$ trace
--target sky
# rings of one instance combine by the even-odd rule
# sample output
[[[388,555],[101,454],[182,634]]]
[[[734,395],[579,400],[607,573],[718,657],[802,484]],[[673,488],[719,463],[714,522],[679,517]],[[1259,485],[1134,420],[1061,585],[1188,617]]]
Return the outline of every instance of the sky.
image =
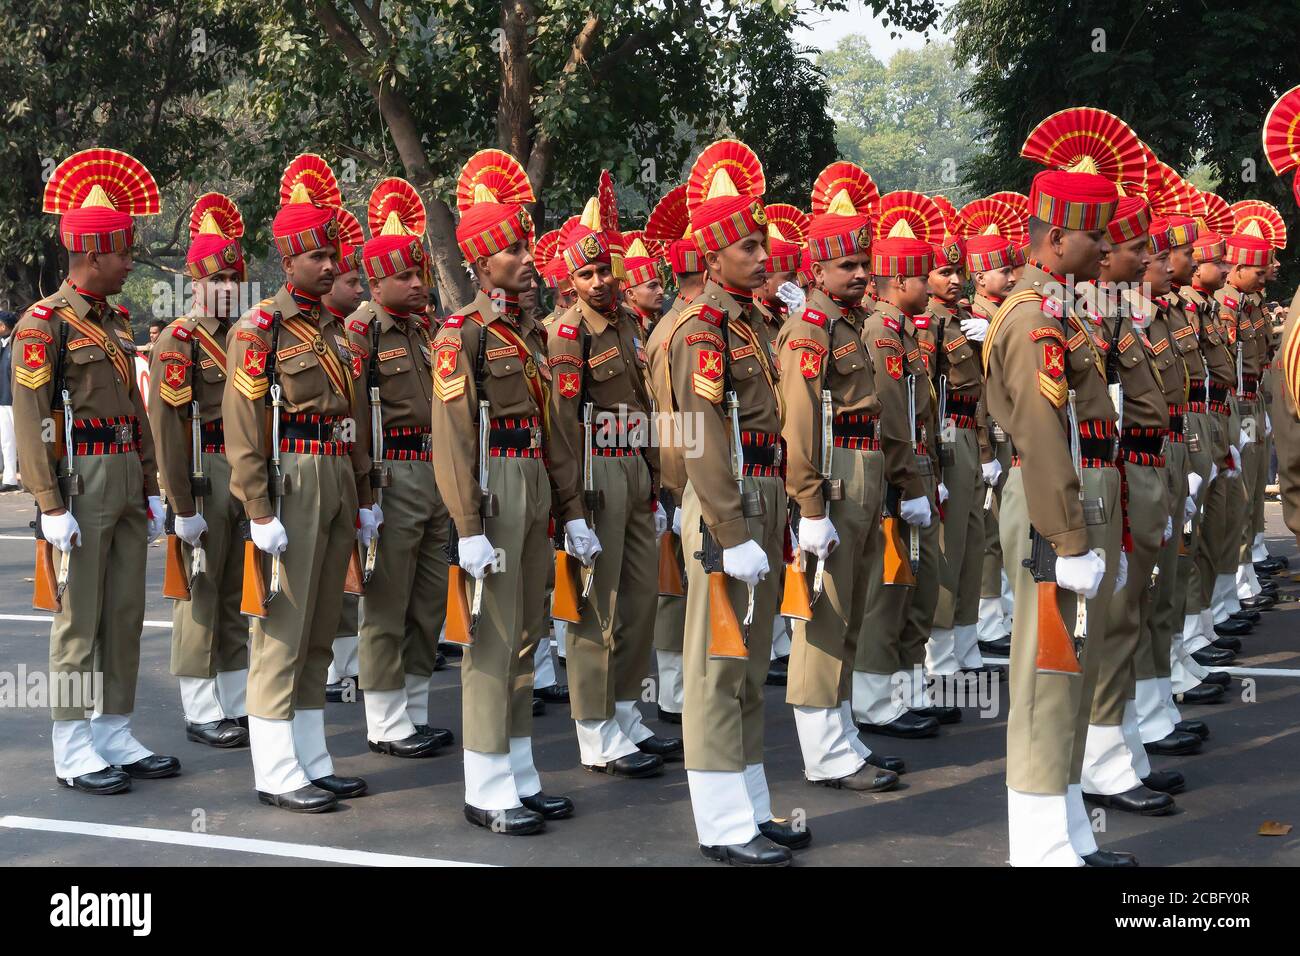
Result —
[[[858,0],[849,0],[849,9],[843,12],[807,13],[805,25],[796,28],[794,36],[797,42],[823,50],[833,49],[842,37],[855,33],[867,35],[873,53],[883,61],[887,61],[899,49],[918,49],[924,44],[921,35],[898,30],[902,35],[898,38],[891,38],[889,30],[878,19],[871,16],[869,7]],[[930,31],[933,38],[946,36],[936,27]]]

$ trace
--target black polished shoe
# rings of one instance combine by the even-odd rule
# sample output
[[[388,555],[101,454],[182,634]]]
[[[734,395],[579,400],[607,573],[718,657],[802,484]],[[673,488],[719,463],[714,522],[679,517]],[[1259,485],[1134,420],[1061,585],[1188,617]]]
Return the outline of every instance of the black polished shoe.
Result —
[[[1253,629],[1250,622],[1230,617],[1222,623],[1214,625],[1214,630],[1217,636],[1223,637],[1241,636],[1250,633]]]
[[[568,684],[557,683],[546,687],[534,688],[534,697],[542,700],[547,703],[567,703],[570,699]]]
[[[1275,596],[1262,592],[1259,595],[1241,600],[1239,602],[1242,608],[1246,611],[1254,613],[1258,616],[1258,612],[1262,611],[1271,610],[1277,602]]]
[[[545,829],[545,820],[541,813],[523,806],[504,810],[484,810],[465,804],[464,815],[470,823],[497,833],[509,835],[528,835],[541,832]]]
[[[885,724],[862,723],[858,725],[862,731],[902,738],[914,739],[936,736],[939,731],[939,723],[935,718],[919,716],[910,711],[904,711],[897,719]]]
[[[769,668],[765,682],[767,686],[786,686],[788,679],[788,656],[775,659],[770,662]]]
[[[521,802],[525,808],[539,814],[546,820],[555,820],[567,818],[573,815],[575,808],[575,803],[569,797],[561,796],[549,796],[540,791],[529,797],[520,797]]]
[[[1134,854],[1122,851],[1098,850],[1082,858],[1086,866],[1111,868],[1128,867],[1139,867],[1139,862]]]
[[[906,773],[906,765],[902,758],[881,755],[873,751],[865,759],[868,765],[900,775]]]
[[[865,762],[856,772],[843,777],[807,781],[811,784],[836,789],[845,789],[861,792],[883,792],[895,789],[900,781],[897,773],[880,769]]]
[[[439,750],[440,744],[432,737],[417,732],[403,739],[392,741],[367,741],[368,747],[371,752],[404,758],[423,758],[432,756]]]
[[[1235,654],[1229,651],[1225,651],[1209,645],[1191,653],[1191,658],[1204,667],[1221,667],[1231,664],[1235,659]]]
[[[962,715],[960,708],[953,706],[934,705],[921,708],[912,708],[910,712],[915,715],[923,717],[933,717],[940,724],[953,724],[961,721]]]
[[[797,828],[784,818],[773,818],[767,821],[759,823],[758,828],[761,835],[779,846],[792,850],[803,849],[810,845],[812,841],[811,831],[805,827]]]
[[[433,666],[433,671],[438,672],[444,670],[447,666],[447,656],[443,651],[439,650],[436,654],[435,658],[435,662]]]
[[[415,725],[415,730],[420,734],[433,737],[439,747],[451,746],[455,741],[454,733],[450,729],[442,728],[434,728],[427,724]]]
[[[1166,737],[1156,741],[1144,743],[1144,749],[1150,754],[1165,756],[1174,756],[1194,754],[1200,751],[1202,743],[1201,739],[1194,734],[1180,732],[1175,730]]]
[[[186,720],[186,738],[191,741],[222,749],[247,746],[249,741],[249,731],[235,720],[224,718],[218,720],[201,723],[192,723]]]
[[[657,710],[658,720],[671,724],[680,725],[682,722],[682,716],[680,712],[676,712],[665,710],[662,706],[658,706]]]
[[[236,723],[237,723],[246,730],[250,729],[249,728],[249,718],[246,714],[235,719]]]
[[[1005,636],[995,640],[986,642],[982,641],[978,642],[978,648],[982,655],[993,657],[1009,657],[1011,646],[1011,641],[1009,636]]]
[[[1289,566],[1289,560],[1284,557],[1271,556],[1263,561],[1254,563],[1253,567],[1258,574],[1272,575],[1279,573]]]
[[[534,697],[532,703],[532,715],[536,717],[545,715],[546,711],[546,702],[540,699],[541,698]]]
[[[360,694],[357,677],[352,676],[335,683],[326,685],[326,702],[337,703],[345,702],[345,694],[351,687],[351,699],[347,702],[354,702],[360,698]]]
[[[1145,816],[1162,816],[1175,812],[1175,802],[1169,794],[1152,790],[1143,785],[1128,791],[1112,795],[1094,794],[1084,791],[1083,796],[1085,801],[1113,810],[1133,813]]]
[[[307,813],[318,813],[334,810],[337,806],[337,798],[334,794],[311,785],[283,794],[272,794],[257,790],[257,797],[261,803],[294,812]]]
[[[315,787],[328,792],[341,799],[360,797],[366,794],[368,788],[365,779],[357,777],[344,777],[331,774],[311,781]]]
[[[1180,772],[1169,770],[1154,771],[1142,780],[1142,784],[1150,790],[1171,795],[1182,792],[1185,788],[1185,778]]]
[[[438,643],[438,653],[444,655],[448,660],[453,659],[460,659],[463,655],[463,648],[460,644],[445,642]]]
[[[1270,578],[1264,578],[1259,580],[1259,584],[1261,588],[1261,594],[1265,594],[1276,598],[1278,591],[1278,586],[1277,582]]]
[[[684,756],[684,748],[682,739],[674,737],[663,737],[654,735],[635,744],[642,753],[656,755],[662,758],[665,762],[682,760]]]
[[[1242,643],[1239,637],[1217,637],[1210,642],[1212,646],[1220,650],[1227,651],[1234,654],[1241,652]]]
[[[657,755],[647,754],[638,752],[620,757],[610,761],[603,765],[583,765],[590,772],[604,773],[612,776],[636,779],[657,776],[663,772],[663,758]]]
[[[157,779],[171,777],[181,773],[181,763],[175,756],[152,754],[132,763],[118,766],[119,768],[133,778],[138,779]]]
[[[1260,612],[1256,610],[1249,610],[1244,608],[1236,612],[1232,612],[1229,616],[1230,620],[1244,621],[1252,626],[1252,627],[1260,622],[1261,616]]]
[[[1219,686],[1225,689],[1231,685],[1231,676],[1225,672],[1221,671],[1210,671],[1202,680],[1202,684],[1215,686]]]
[[[1213,683],[1203,683],[1181,694],[1174,695],[1177,703],[1193,705],[1204,704],[1216,704],[1222,702],[1227,689],[1221,685]]]
[[[109,795],[129,791],[131,787],[131,777],[124,772],[112,767],[69,778],[56,778],[62,786],[93,795]]]
[[[707,859],[741,867],[788,866],[792,858],[791,851],[787,848],[776,844],[760,833],[745,845],[711,846],[700,845],[701,852]]]
[[[1208,726],[1204,721],[1195,719],[1183,720],[1176,722],[1174,726],[1177,731],[1194,734],[1204,741],[1208,739],[1210,735],[1210,731]]]

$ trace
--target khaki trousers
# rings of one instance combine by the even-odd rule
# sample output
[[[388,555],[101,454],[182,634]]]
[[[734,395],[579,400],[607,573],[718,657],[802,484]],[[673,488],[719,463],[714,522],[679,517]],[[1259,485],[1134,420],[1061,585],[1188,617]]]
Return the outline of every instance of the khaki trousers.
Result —
[[[1209,480],[1213,461],[1211,424],[1207,413],[1190,413],[1185,416],[1185,445],[1188,461],[1188,472],[1198,474],[1202,479],[1197,498],[1198,507],[1191,524],[1191,535],[1187,545],[1187,554],[1179,556],[1180,578],[1183,582],[1183,615],[1196,614],[1206,606],[1201,563],[1198,557],[1201,552],[1201,541],[1210,489]]]
[[[1002,495],[1011,467],[1011,442],[994,443],[995,457],[1002,465],[1002,472],[994,489],[994,502],[991,508],[983,513],[985,544],[980,593],[980,597],[986,599],[1000,599],[1002,592],[1003,559],[999,529],[999,511]],[[982,509],[982,497],[979,503]]]
[[[499,555],[499,567],[484,577],[481,615],[473,645],[465,651],[462,661],[464,748],[478,753],[509,754],[509,739],[532,736],[533,651],[541,633],[535,622],[545,599],[549,569],[554,553],[547,531],[551,500],[549,478],[542,459],[493,457],[489,459],[489,484],[499,503],[498,515],[485,521],[485,533]]]
[[[281,558],[281,592],[269,605],[267,617],[253,621],[248,688],[248,714],[264,719],[290,720],[297,709],[318,709],[324,707],[326,678],[338,625],[346,570],[352,551],[356,546],[357,495],[350,457],[283,453],[281,458],[286,484],[280,515],[289,543]],[[263,558],[268,583],[271,559]]]
[[[68,500],[81,532],[81,544],[72,549],[62,611],[54,615],[50,636],[51,712],[54,721],[86,719],[92,711],[116,715],[130,715],[134,709],[139,662],[139,646],[144,617],[147,517],[140,458],[136,453],[76,457],[75,468],[84,480],[84,493]],[[102,675],[102,696],[94,699],[96,675]],[[55,553],[56,570],[62,559]]]
[[[593,515],[594,530],[602,549],[594,564],[595,580],[579,622],[567,629],[567,664],[573,720],[600,720],[613,718],[615,701],[637,700],[641,694],[643,681],[648,674],[650,650],[654,637],[654,615],[657,603],[658,573],[654,512],[650,503],[650,474],[642,455],[613,457],[592,457],[592,483],[603,496],[605,506]]]
[[[880,518],[884,491],[882,456],[878,453],[838,448],[833,452],[831,476],[843,481],[844,499],[829,504],[829,516],[841,541],[827,558],[823,575],[823,594],[814,606],[812,621],[793,620],[786,700],[791,705],[830,709],[851,698],[853,671],[868,592],[868,578],[875,554],[881,550]],[[817,561],[809,552],[801,552],[810,593]]]
[[[1166,480],[1163,467],[1125,463],[1121,469],[1127,488],[1127,507],[1132,549],[1127,556],[1127,582],[1111,597],[1102,637],[1089,633],[1090,654],[1097,658],[1097,676],[1089,723],[1107,726],[1121,725],[1125,702],[1133,698],[1135,691],[1135,659],[1143,645],[1144,622],[1150,614],[1152,599],[1151,576],[1161,549],[1161,541],[1168,515]],[[1067,628],[1073,624],[1073,618],[1066,618]],[[1149,659],[1150,647],[1146,644],[1144,652]],[[1094,621],[1089,607],[1089,624]]]
[[[681,653],[683,648],[683,638],[685,623],[686,597],[658,596],[654,628],[654,650]],[[684,567],[681,539],[674,535],[672,539],[673,552],[680,566]]]
[[[1143,634],[1135,660],[1135,678],[1139,680],[1171,676],[1170,651],[1174,633],[1182,630],[1190,562],[1180,557],[1184,542],[1184,519],[1188,485],[1189,456],[1186,442],[1168,441],[1166,445],[1166,466],[1164,470],[1169,516],[1173,529],[1172,538],[1160,548],[1157,557],[1158,578],[1150,602],[1150,612],[1144,617]]]
[[[1023,793],[1065,795],[1068,785],[1080,783],[1088,723],[1101,659],[1106,655],[1105,630],[1121,545],[1120,480],[1116,468],[1084,469],[1084,495],[1103,499],[1106,523],[1088,527],[1088,547],[1105,549],[1107,569],[1097,596],[1087,604],[1089,631],[1080,662],[1082,674],[1038,673],[1036,662],[1038,647],[1037,618],[1038,592],[1029,569],[1021,565],[1030,553],[1029,522],[1025,502],[1023,469],[1016,467],[1010,471],[1002,498],[1001,541],[1016,606],[1011,642],[1010,707],[1008,718],[1007,787]],[[1058,587],[1056,601],[1067,628],[1073,634],[1079,596]]]
[[[190,601],[174,601],[170,671],[177,677],[214,678],[218,672],[240,671],[248,668],[249,624],[241,614],[244,541],[239,529],[243,514],[241,502],[230,492],[230,467],[224,453],[202,453],[203,467],[212,484],[212,494],[203,501],[202,511],[208,527],[202,542],[206,554],[207,570],[192,581]],[[181,548],[185,568],[188,573],[193,549],[182,541]]]
[[[448,514],[439,494],[430,461],[385,461],[391,469],[391,484],[383,490],[382,507],[383,515],[375,569],[361,603],[359,655],[360,688],[381,691],[405,689],[405,674],[427,677],[433,673],[438,639],[446,611]]]
[[[985,550],[985,521],[983,509],[984,489],[976,430],[972,428],[957,428],[953,442],[954,464],[943,470],[943,480],[950,496],[943,506],[944,516],[939,532],[944,574],[940,582],[933,622],[934,627],[948,629],[957,626],[976,625],[983,578],[983,557]]]
[[[773,626],[780,597],[784,531],[787,518],[786,494],[780,478],[744,478],[745,491],[759,491],[764,505],[764,514],[747,520],[750,537],[765,550],[771,572],[755,587],[755,610],[748,637],[748,655],[746,660],[710,659],[708,576],[700,561],[687,559],[688,588],[683,656],[684,686],[683,732],[686,770],[740,772],[763,761],[763,690],[769,666]],[[692,484],[688,483],[683,494],[682,536],[684,553],[691,555],[702,549],[701,506]],[[742,622],[748,605],[748,590],[742,582],[728,577],[727,590],[738,621]]]

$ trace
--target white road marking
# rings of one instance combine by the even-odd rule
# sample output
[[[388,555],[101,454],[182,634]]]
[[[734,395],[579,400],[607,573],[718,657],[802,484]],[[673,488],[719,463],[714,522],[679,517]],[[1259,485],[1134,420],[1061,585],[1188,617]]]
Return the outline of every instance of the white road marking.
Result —
[[[22,535],[0,534],[0,540],[14,540],[31,542],[35,540],[32,534]]]
[[[49,615],[0,614],[0,620],[8,621],[42,623],[49,623],[53,621],[53,616]],[[146,620],[142,623],[147,627],[172,628],[172,621],[152,620]]]
[[[0,817],[0,826],[16,829],[71,834],[205,848],[354,865],[401,867],[478,867],[489,865],[442,859],[400,855],[322,846],[141,827],[113,825],[87,822],[7,815]]]
[[[1252,676],[1294,678],[1300,678],[1300,669],[1256,667],[1230,667],[1211,668],[1210,671],[1220,671],[1235,676]],[[985,656],[983,660],[986,664],[1009,665],[1009,659],[1005,658]]]

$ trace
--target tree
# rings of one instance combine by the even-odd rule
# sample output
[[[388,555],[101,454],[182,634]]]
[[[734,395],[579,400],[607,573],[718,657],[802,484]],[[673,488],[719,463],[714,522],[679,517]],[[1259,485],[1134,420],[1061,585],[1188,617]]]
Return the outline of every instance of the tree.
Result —
[[[1219,192],[1228,202],[1254,197],[1274,203],[1295,230],[1300,223],[1288,183],[1274,177],[1263,159],[1260,132],[1265,114],[1276,98],[1300,78],[1300,48],[1294,43],[1296,3],[1189,4],[1167,0],[1136,4],[1113,0],[1059,0],[1052,4],[1029,4],[1014,0],[957,0],[945,24],[954,33],[957,61],[976,69],[966,102],[982,115],[989,148],[966,164],[966,182],[978,191],[1025,189],[1037,167],[1017,156],[1028,130],[1050,113],[1072,106],[1096,106],[1124,118],[1163,161],[1184,172],[1197,163],[1207,166],[1196,173],[1209,183],[1219,179]]]
[[[961,101],[971,73],[952,64],[952,44],[931,42],[918,51],[900,50],[885,65],[873,54],[865,36],[853,35],[841,39],[836,49],[823,53],[819,61],[831,87],[830,111],[836,122],[836,140],[842,157],[858,163],[872,175],[882,192],[905,188],[930,193],[941,192],[959,204],[974,196],[958,182],[958,168],[968,163],[978,150],[980,116]]]
[[[185,194],[200,170],[209,175],[226,137],[225,125],[207,96],[224,85],[253,39],[252,21],[234,14],[201,25],[196,21],[205,5],[199,0],[100,0],[89,11],[81,4],[31,4],[0,0],[0,30],[7,40],[0,47],[0,71],[8,87],[8,106],[0,116],[0,145],[6,158],[6,175],[0,178],[0,288],[15,308],[55,289],[64,266],[50,217],[41,214],[42,188],[57,163],[77,150],[100,144],[122,149],[144,162],[167,195]],[[138,247],[138,259],[150,264],[183,251],[188,201],[170,202]]]

